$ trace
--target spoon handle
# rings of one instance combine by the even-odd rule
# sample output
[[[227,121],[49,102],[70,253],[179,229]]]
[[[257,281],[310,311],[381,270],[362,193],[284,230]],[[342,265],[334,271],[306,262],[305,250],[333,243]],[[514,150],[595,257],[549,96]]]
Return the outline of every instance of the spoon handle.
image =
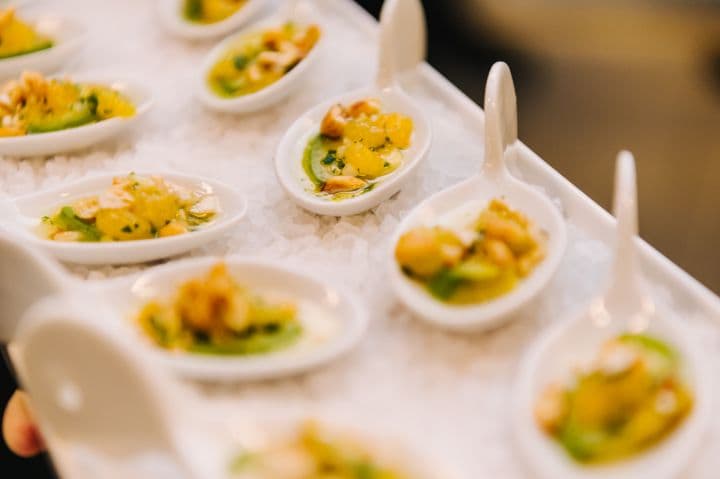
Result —
[[[423,6],[421,0],[385,0],[380,15],[379,49],[378,58],[378,68],[376,80],[376,85],[380,90],[394,85],[397,76],[402,72],[413,69],[424,60],[426,53],[426,24]]]
[[[380,21],[378,61],[378,68],[376,80],[376,86],[381,89],[389,88],[394,84],[396,69],[396,54],[394,40],[395,36],[395,29],[397,24],[398,6],[400,0],[386,0],[382,7],[380,15]]]
[[[296,17],[296,13],[300,2],[300,0],[285,0],[285,4],[283,14],[283,16],[288,22]]]
[[[635,238],[638,234],[638,217],[636,175],[634,156],[629,151],[623,151],[618,154],[616,165],[614,200],[614,214],[617,220],[615,255],[611,277],[611,283],[606,296],[609,307],[620,308],[627,312],[634,312],[640,310],[643,305],[643,293],[640,283],[640,270],[637,255],[635,249]]]
[[[0,231],[0,342],[7,343],[12,341],[23,313],[36,301],[48,295],[60,292],[73,281],[55,262],[46,257],[40,252],[25,246],[26,240],[11,234]]]
[[[501,177],[508,173],[505,164],[505,151],[517,141],[517,112],[515,88],[510,70],[507,64],[503,62],[497,62],[492,67],[488,76],[486,87],[484,104],[485,118],[485,157],[481,172],[488,177],[495,178]]]

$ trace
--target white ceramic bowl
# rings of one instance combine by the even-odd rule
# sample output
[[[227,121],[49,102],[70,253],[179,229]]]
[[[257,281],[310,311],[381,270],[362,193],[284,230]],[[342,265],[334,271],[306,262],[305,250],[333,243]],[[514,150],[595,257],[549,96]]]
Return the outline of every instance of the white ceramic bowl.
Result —
[[[587,305],[584,310],[572,314],[552,327],[533,344],[522,362],[513,393],[512,425],[515,439],[525,459],[539,477],[550,479],[561,477],[571,479],[629,479],[651,477],[657,479],[671,479],[681,474],[700,444],[711,414],[713,373],[705,360],[701,345],[696,344],[681,317],[655,305],[644,284],[637,256],[637,197],[634,159],[629,152],[621,152],[617,159],[614,206],[617,226],[614,266],[605,291]],[[658,444],[632,457],[605,465],[584,466],[572,461],[566,451],[540,430],[534,419],[534,405],[547,385],[567,381],[572,372],[591,362],[605,341],[627,332],[648,334],[672,345],[682,361],[681,373],[693,394],[693,409],[680,425]]]
[[[51,14],[44,14],[26,13],[23,9],[17,13],[21,18],[29,23],[38,32],[47,36],[53,40],[54,44],[51,48],[35,52],[3,59],[0,59],[0,79],[4,80],[18,76],[24,71],[37,71],[41,73],[50,73],[60,69],[81,49],[87,37],[87,31],[80,23],[73,19]]]
[[[210,51],[204,60],[198,80],[197,89],[197,94],[200,100],[208,107],[218,111],[240,113],[245,113],[259,110],[272,105],[284,99],[296,90],[314,69],[321,56],[326,33],[320,25],[322,31],[320,39],[305,58],[289,72],[276,82],[254,93],[236,97],[228,98],[217,95],[208,84],[207,77],[210,71],[220,58],[224,56],[230,46],[248,35],[280,25],[290,20],[296,22],[300,25],[307,25],[313,23],[311,15],[303,15],[296,18],[286,18],[274,17],[234,34],[223,40]]]
[[[515,180],[502,185],[477,176],[430,197],[413,210],[399,225],[393,237],[388,257],[391,282],[400,300],[410,309],[420,317],[437,326],[453,330],[480,330],[495,327],[512,313],[536,297],[550,280],[557,269],[564,253],[566,244],[566,236],[564,220],[552,203],[529,186]],[[465,208],[471,203],[478,206],[477,215],[493,197],[505,200],[511,208],[519,210],[548,234],[547,255],[527,277],[520,280],[513,290],[497,298],[474,305],[451,305],[434,298],[423,285],[407,277],[403,272],[394,256],[395,248],[401,235],[413,228],[420,226],[433,226],[441,217],[460,208]]]
[[[317,278],[308,272],[287,267],[281,263],[239,257],[219,258],[206,257],[175,262],[147,271],[128,288],[110,288],[107,298],[123,316],[130,332],[160,363],[183,376],[201,380],[253,380],[298,374],[329,362],[348,351],[359,342],[366,329],[367,315],[354,298],[336,285]],[[169,352],[153,345],[131,321],[148,300],[171,299],[180,284],[190,279],[204,276],[217,262],[224,262],[237,282],[260,294],[268,294],[296,302],[299,316],[304,331],[299,341],[286,349],[262,355],[240,356],[217,356],[188,353]]]
[[[250,21],[254,17],[267,5],[268,0],[250,0],[236,12],[224,20],[215,23],[207,24],[194,23],[185,19],[182,11],[185,0],[156,0],[157,13],[163,25],[170,33],[183,38],[195,40],[209,39],[225,35],[239,28]]]
[[[52,132],[0,138],[0,155],[17,156],[42,156],[78,150],[85,148],[116,136],[138,122],[150,108],[152,104],[152,96],[149,90],[142,85],[126,80],[99,75],[79,75],[71,77],[72,81],[78,83],[96,83],[106,85],[126,96],[135,105],[136,111],[132,117],[124,118],[112,118],[83,126]]]
[[[570,479],[631,479],[648,477],[666,479],[678,477],[687,465],[689,459],[700,446],[702,434],[711,416],[710,397],[712,374],[703,363],[701,352],[680,329],[670,327],[670,323],[683,321],[665,310],[658,310],[647,333],[666,341],[674,346],[682,358],[684,375],[694,395],[693,410],[678,428],[656,445],[630,458],[599,466],[584,466],[572,460],[564,449],[537,426],[533,414],[535,402],[547,385],[563,381],[572,368],[590,362],[605,341],[627,331],[625,322],[617,321],[606,328],[589,331],[592,320],[586,313],[561,322],[543,334],[524,356],[513,392],[513,406],[511,414],[514,440],[519,447],[528,465],[538,477],[545,479],[565,478]]]
[[[428,153],[432,139],[431,129],[421,109],[397,87],[382,89],[370,88],[348,93],[313,107],[292,124],[278,146],[275,157],[276,174],[284,190],[298,205],[312,212],[323,215],[341,216],[358,214],[374,207],[397,193],[410,178],[412,174]],[[309,141],[315,136],[319,134],[321,121],[331,106],[338,103],[346,105],[367,98],[376,98],[380,100],[383,112],[398,112],[413,118],[414,130],[410,147],[403,151],[403,164],[395,171],[381,178],[371,191],[352,198],[337,201],[317,196],[314,192],[314,186],[304,170],[302,165],[304,153]]]
[[[42,249],[60,260],[80,264],[115,264],[136,263],[160,259],[186,252],[221,237],[234,227],[243,217],[246,211],[246,200],[240,193],[225,184],[209,179],[171,173],[155,172],[136,172],[140,175],[157,174],[180,185],[211,188],[213,192],[219,199],[221,211],[214,221],[194,232],[176,236],[143,240],[116,242],[59,242],[43,238],[37,232],[42,216],[52,214],[59,206],[70,203],[80,198],[101,193],[110,186],[113,177],[128,174],[124,172],[91,177],[66,185],[20,197],[6,202],[0,202],[0,210],[5,220],[1,228],[9,230],[33,245]]]

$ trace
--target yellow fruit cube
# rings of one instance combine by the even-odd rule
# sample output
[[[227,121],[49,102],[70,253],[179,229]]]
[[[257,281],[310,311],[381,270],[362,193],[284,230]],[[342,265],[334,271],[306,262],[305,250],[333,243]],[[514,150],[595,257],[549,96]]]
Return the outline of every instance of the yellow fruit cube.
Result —
[[[382,146],[386,141],[386,134],[383,125],[366,118],[350,120],[345,127],[344,136],[354,142],[362,142],[367,148],[376,148]]]
[[[411,138],[413,131],[413,122],[411,118],[397,113],[390,113],[392,114],[383,115],[382,118],[385,128],[385,132],[386,136],[396,147],[404,149],[409,147]]]
[[[96,216],[96,225],[103,235],[108,236],[115,240],[131,240],[146,239],[153,238],[152,227],[149,221],[125,209],[105,209],[99,211]]]
[[[135,195],[135,202],[133,206],[133,211],[146,219],[158,230],[168,224],[176,218],[179,210],[179,203],[176,196],[163,192],[148,192],[142,191]]]
[[[372,178],[382,175],[384,172],[384,160],[369,148],[362,143],[351,143],[346,149],[344,158],[345,162],[353,167],[357,172],[358,176]]]

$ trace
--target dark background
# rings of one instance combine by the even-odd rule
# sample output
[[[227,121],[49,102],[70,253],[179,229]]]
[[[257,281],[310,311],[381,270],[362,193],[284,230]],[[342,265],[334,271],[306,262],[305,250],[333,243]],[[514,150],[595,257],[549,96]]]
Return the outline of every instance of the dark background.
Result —
[[[720,292],[720,208],[720,2],[638,0],[579,2],[552,0],[525,2],[521,0],[424,0],[429,32],[428,61],[476,102],[482,105],[487,71],[496,60],[506,61],[512,69],[517,91],[520,139],[546,161],[606,209],[610,209],[615,157],[621,149],[630,149],[637,159],[641,235],[653,246],[715,292]],[[382,0],[357,0],[375,15],[380,10]]]
[[[656,248],[716,292],[720,292],[720,212],[720,9],[717,2],[628,1],[620,2],[567,2],[548,0],[531,4],[516,0],[425,0],[429,31],[429,62],[481,105],[485,78],[492,63],[501,59],[511,66],[517,88],[521,139],[562,174],[607,209],[611,197],[614,157],[621,148],[632,149],[638,162],[641,234]],[[22,460],[15,457],[0,444],[0,462],[4,477],[33,478],[51,477],[43,459]],[[6,370],[0,378],[0,405],[6,402],[14,387]],[[378,0],[357,0],[376,16],[382,3]]]

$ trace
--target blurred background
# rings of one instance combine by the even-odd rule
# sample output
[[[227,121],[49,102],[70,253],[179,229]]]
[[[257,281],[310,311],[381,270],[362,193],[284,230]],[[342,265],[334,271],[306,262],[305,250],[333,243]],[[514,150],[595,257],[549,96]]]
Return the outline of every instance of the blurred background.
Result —
[[[720,293],[720,77],[720,0],[622,0],[595,1],[539,0],[424,0],[429,26],[429,62],[475,101],[482,105],[485,78],[492,63],[503,59],[512,67],[518,95],[520,139],[603,207],[610,208],[615,155],[621,148],[634,152],[638,165],[641,235],[660,251],[714,291]],[[381,8],[382,0],[356,0],[376,16]]]

